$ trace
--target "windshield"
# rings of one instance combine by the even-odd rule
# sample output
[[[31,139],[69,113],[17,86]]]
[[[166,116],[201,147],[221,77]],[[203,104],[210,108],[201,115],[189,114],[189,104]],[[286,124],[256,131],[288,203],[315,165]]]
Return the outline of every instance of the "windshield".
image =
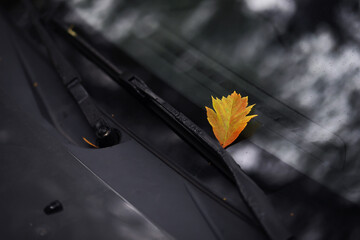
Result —
[[[249,97],[250,104],[256,104],[253,111],[259,116],[251,122],[239,141],[227,149],[244,169],[256,168],[265,161],[262,152],[267,152],[351,201],[360,203],[358,172],[360,167],[357,160],[360,153],[360,93],[359,64],[360,60],[359,9],[359,1],[322,0],[318,1],[302,0],[251,0],[237,1],[233,0],[137,1],[124,1],[106,0],[102,1],[72,0],[72,6],[85,21],[169,85],[204,111],[197,114],[206,119],[205,106],[211,106],[211,96],[217,97],[226,96],[234,91]],[[274,177],[280,177],[281,173],[274,173]]]

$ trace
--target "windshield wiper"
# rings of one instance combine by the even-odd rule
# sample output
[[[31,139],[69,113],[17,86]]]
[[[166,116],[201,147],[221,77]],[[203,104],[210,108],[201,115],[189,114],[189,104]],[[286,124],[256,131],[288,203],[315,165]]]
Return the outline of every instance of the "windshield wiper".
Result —
[[[177,134],[178,134],[212,162],[229,174],[235,182],[242,197],[270,238],[276,240],[292,239],[292,235],[284,228],[273,207],[264,193],[243,171],[228,152],[221,147],[215,140],[208,135],[187,117],[157,95],[138,77],[128,72],[121,71],[96,50],[84,39],[78,34],[66,27],[58,21],[52,19],[52,23],[60,29],[60,32],[66,35],[80,52],[99,67],[121,86],[131,92],[156,113],[174,129]],[[226,167],[225,171],[221,163],[225,163]]]
[[[154,93],[140,78],[128,72],[122,72],[92,47],[80,36],[72,31],[68,31],[56,20],[51,21],[66,34],[80,51],[91,61],[97,65],[121,86],[130,91],[137,97],[141,99],[143,103],[155,112],[168,124],[175,130],[175,132],[189,143],[212,162],[225,171],[235,182],[242,197],[270,238],[276,240],[284,240],[289,239],[293,236],[283,227],[275,211],[264,193],[242,170],[229,153],[225,150],[214,140],[188,118]],[[26,7],[30,14],[32,24],[34,25],[42,42],[46,47],[53,63],[62,80],[79,105],[92,127],[99,131],[103,126],[107,127],[108,125],[102,117],[101,113],[96,107],[87,93],[80,83],[80,77],[70,64],[59,51],[45,28],[42,24],[36,10],[32,5],[30,0],[24,0]],[[223,168],[220,163],[224,163],[227,168]]]

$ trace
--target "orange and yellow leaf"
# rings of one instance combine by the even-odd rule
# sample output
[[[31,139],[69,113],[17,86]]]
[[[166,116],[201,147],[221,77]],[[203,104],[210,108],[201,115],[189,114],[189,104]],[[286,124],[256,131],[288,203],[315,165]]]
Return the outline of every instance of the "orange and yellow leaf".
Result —
[[[231,144],[236,139],[246,126],[249,121],[258,115],[253,115],[247,116],[251,110],[254,105],[248,106],[248,97],[242,97],[234,91],[232,94],[222,98],[221,100],[217,98],[216,99],[212,97],[212,102],[214,110],[207,107],[205,107],[207,112],[207,118],[209,122],[213,129],[213,132],[223,148],[224,148]]]
[[[85,142],[91,146],[95,148],[100,148],[98,146],[92,143],[87,139],[84,137],[82,137]]]

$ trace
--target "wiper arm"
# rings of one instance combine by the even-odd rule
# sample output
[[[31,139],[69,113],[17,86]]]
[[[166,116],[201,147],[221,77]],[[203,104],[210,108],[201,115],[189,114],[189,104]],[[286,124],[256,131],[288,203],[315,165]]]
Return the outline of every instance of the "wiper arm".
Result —
[[[69,37],[71,41],[79,50],[83,54],[91,61],[93,62],[111,77],[116,82],[142,100],[149,107],[171,126],[172,126],[179,135],[191,144],[214,164],[224,163],[226,167],[224,171],[229,174],[235,182],[242,197],[270,238],[274,240],[284,240],[291,239],[292,235],[284,228],[273,207],[264,193],[243,171],[228,152],[221,147],[218,143],[182,113],[178,111],[157,95],[138,77],[130,73],[124,73],[111,63],[80,36],[69,31],[60,22],[53,20],[54,25],[59,27],[62,33]]]
[[[60,78],[67,89],[77,103],[89,124],[94,130],[96,137],[96,142],[99,147],[106,147],[118,144],[120,141],[120,132],[116,129],[111,127],[100,110],[99,110],[86,90],[81,83],[81,78],[77,71],[75,70],[58,49],[55,43],[41,22],[37,12],[35,8],[30,0],[22,0],[29,16],[30,20],[34,27],[42,43],[46,48],[50,59]]]

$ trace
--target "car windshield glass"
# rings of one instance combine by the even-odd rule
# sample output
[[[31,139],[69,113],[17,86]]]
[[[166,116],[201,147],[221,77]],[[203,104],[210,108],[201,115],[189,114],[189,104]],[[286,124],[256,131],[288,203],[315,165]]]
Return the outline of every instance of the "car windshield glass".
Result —
[[[242,167],[258,167],[262,156],[260,150],[269,153],[284,162],[353,202],[360,202],[359,179],[357,157],[360,153],[360,93],[359,66],[360,62],[359,7],[358,1],[322,0],[318,1],[284,0],[249,0],[237,1],[233,0],[135,1],[122,1],[106,0],[102,1],[72,0],[71,5],[84,20],[161,79],[204,111],[197,113],[206,118],[205,106],[211,106],[211,96],[217,97],[226,96],[234,91],[249,97],[250,104],[256,104],[254,111],[258,116],[252,122],[244,137],[247,141],[240,141],[228,148],[232,155],[243,164]]]

